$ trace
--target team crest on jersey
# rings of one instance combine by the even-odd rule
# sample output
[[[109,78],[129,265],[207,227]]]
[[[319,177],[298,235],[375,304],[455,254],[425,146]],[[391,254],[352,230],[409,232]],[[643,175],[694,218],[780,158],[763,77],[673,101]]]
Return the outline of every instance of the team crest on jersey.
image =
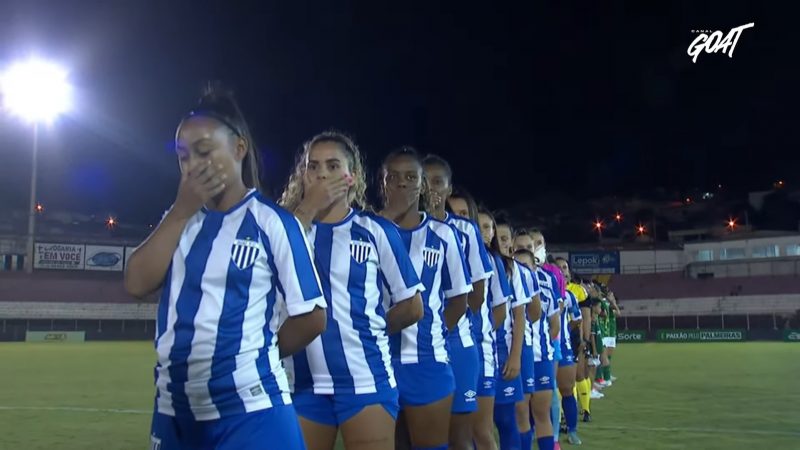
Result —
[[[233,244],[231,254],[231,259],[238,269],[244,270],[252,266],[260,253],[260,247],[257,241],[254,241],[248,238],[249,239],[236,239]]]
[[[427,266],[432,267],[436,267],[438,264],[442,254],[441,250],[428,247],[424,247],[422,251],[424,261]]]
[[[370,243],[366,241],[352,240],[350,244],[350,249],[352,258],[359,264],[362,264],[368,260],[370,256],[372,247]]]

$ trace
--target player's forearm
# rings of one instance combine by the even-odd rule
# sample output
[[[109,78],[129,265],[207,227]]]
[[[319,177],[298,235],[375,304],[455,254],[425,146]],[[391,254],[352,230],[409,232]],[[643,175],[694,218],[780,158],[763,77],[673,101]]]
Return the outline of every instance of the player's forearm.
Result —
[[[464,315],[467,309],[467,294],[463,294],[448,299],[444,312],[445,321],[448,331],[456,327],[458,322]]]
[[[559,335],[561,331],[561,325],[558,314],[550,317],[549,321],[550,327],[550,336],[552,341],[556,340]]]
[[[157,290],[163,282],[184,229],[189,218],[181,217],[170,211],[164,219],[142,245],[135,250],[127,262],[124,277],[124,287],[129,294],[137,298],[141,298]]]
[[[309,230],[318,212],[316,208],[312,206],[309,202],[302,201],[293,211],[294,214],[302,224],[305,230]]]
[[[418,292],[414,297],[400,302],[390,309],[386,314],[387,326],[387,334],[392,335],[418,322],[423,317],[423,312],[421,296]]]
[[[304,349],[325,330],[327,321],[326,311],[318,307],[306,314],[290,317],[283,323],[278,333],[278,343],[280,358],[284,358],[292,355]]]
[[[485,301],[484,293],[485,285],[486,280],[481,280],[473,283],[473,289],[468,295],[468,301],[470,310],[475,314],[479,314],[484,301]]]
[[[542,307],[539,295],[533,297],[531,302],[526,306],[528,316],[531,322],[535,322],[541,317],[542,311]]]
[[[518,359],[521,355],[522,347],[526,323],[524,306],[519,306],[512,309],[513,316],[512,335],[512,344],[510,354]]]
[[[493,328],[495,331],[500,328],[501,325],[505,322],[507,315],[507,305],[503,304],[495,307],[492,310]]]

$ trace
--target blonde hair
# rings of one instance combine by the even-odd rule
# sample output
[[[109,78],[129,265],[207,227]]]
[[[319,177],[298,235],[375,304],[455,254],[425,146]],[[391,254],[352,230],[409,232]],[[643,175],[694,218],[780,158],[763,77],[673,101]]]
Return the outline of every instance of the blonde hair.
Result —
[[[346,155],[350,172],[352,173],[354,183],[348,193],[348,205],[354,205],[363,210],[369,209],[366,197],[367,186],[364,160],[361,152],[353,140],[345,134],[334,130],[330,130],[319,134],[304,143],[302,151],[298,154],[294,170],[289,179],[278,204],[291,211],[298,207],[304,195],[304,180],[310,152],[313,147],[320,143],[329,142],[339,144]]]

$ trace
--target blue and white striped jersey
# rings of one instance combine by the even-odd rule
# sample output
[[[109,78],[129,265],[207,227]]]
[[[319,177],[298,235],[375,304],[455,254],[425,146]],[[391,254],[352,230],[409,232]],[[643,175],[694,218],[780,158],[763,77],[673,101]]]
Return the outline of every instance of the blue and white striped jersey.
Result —
[[[513,338],[512,334],[513,330],[513,309],[527,304],[531,302],[533,296],[525,282],[523,276],[524,266],[514,260],[510,286],[511,285],[513,296],[507,304],[507,312],[505,322],[497,329],[497,354],[499,364],[503,364],[510,354]]]
[[[419,322],[406,328],[402,332],[390,337],[391,353],[394,360],[403,364],[413,364],[423,362],[448,362],[446,343],[447,330],[444,318],[444,311],[447,299],[468,293],[472,289],[457,230],[452,226],[423,214],[422,222],[413,229],[407,230],[398,227],[398,231],[409,254],[412,263],[424,286],[422,296],[424,315]],[[387,311],[392,305],[387,295],[385,307]]]
[[[158,412],[166,415],[208,420],[270,408],[274,405],[290,404],[289,383],[279,356],[278,331],[288,316],[301,315],[326,305],[302,227],[294,216],[252,190],[243,200],[226,212],[201,210],[190,219],[183,232],[166,276],[158,308],[155,345],[159,360],[155,369]]]
[[[477,224],[467,218],[448,213],[444,221],[453,226],[460,232],[461,243],[464,253],[470,278],[472,283],[488,279],[492,273],[491,259],[483,243]],[[474,345],[471,329],[472,312],[468,309],[466,314],[458,323],[456,328],[449,333],[450,345],[458,345],[466,348]]]
[[[379,216],[366,212],[353,210],[339,223],[314,223],[308,237],[314,251],[314,261],[320,277],[323,292],[328,305],[327,330],[303,351],[285,360],[293,392],[312,391],[317,394],[358,394],[373,393],[396,386],[387,335],[383,291],[387,292],[390,301],[395,303],[411,298],[423,288],[395,225]]]
[[[479,314],[472,317],[472,332],[479,349],[479,359],[483,376],[490,377],[495,376],[495,370],[497,366],[497,361],[495,337],[496,333],[493,326],[493,310],[497,307],[503,307],[513,295],[505,270],[505,264],[500,256],[491,253],[493,274],[485,285],[486,297]]]
[[[538,280],[533,271],[526,266],[522,265],[521,264],[523,280],[532,298],[540,294],[541,290]],[[525,337],[524,344],[528,347],[533,346],[533,325],[536,318],[530,318],[526,313],[527,322],[525,330]]]
[[[582,319],[582,315],[578,301],[574,293],[567,289],[566,294],[565,306],[561,316],[561,333],[560,335],[562,344],[566,346],[567,349],[572,349],[571,342],[571,334],[569,324],[571,320],[577,321]]]
[[[549,318],[559,313],[559,304],[561,301],[560,291],[557,285],[557,281],[554,276],[538,267],[535,273],[538,279],[541,290],[540,294],[540,298],[542,306],[542,313],[540,319],[533,323],[533,340],[534,362],[553,361],[554,348],[549,335],[550,329],[549,322]]]

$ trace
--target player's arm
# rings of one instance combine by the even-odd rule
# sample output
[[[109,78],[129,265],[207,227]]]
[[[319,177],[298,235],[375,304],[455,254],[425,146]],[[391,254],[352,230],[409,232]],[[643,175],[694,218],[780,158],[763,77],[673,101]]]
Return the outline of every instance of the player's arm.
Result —
[[[272,219],[261,218],[260,223],[267,223],[265,234],[267,235],[277,271],[277,280],[283,288],[288,317],[283,323],[278,331],[278,340],[279,354],[281,358],[290,356],[305,348],[326,329],[327,317],[325,310],[327,303],[323,295],[319,277],[314,266],[311,251],[300,221],[285,211],[280,211]]]
[[[527,314],[530,319],[530,321],[535,323],[538,320],[540,320],[542,313],[542,303],[540,299],[540,294],[533,295],[533,297],[531,302],[526,306]]]
[[[394,334],[418,322],[423,316],[424,312],[420,293],[424,288],[414,268],[409,255],[395,225],[384,218],[375,221],[378,226],[375,230],[375,243],[379,258],[380,269],[390,294],[391,308],[386,312],[387,334]]]
[[[413,297],[407,298],[395,303],[390,310],[386,313],[387,325],[387,334],[394,334],[416,323],[422,319],[424,313],[422,303],[421,295],[417,292]]]
[[[191,216],[179,213],[172,208],[147,240],[134,251],[126,264],[124,278],[124,288],[132,296],[136,298],[142,298],[154,292],[161,287],[184,229]]]
[[[287,318],[279,330],[278,335],[279,353],[281,359],[292,355],[304,349],[319,335],[325,330],[327,319],[325,311],[316,305],[311,312]]]
[[[613,292],[609,292],[608,298],[613,308],[616,315],[619,316],[621,315],[621,311],[618,305],[617,300],[614,293]]]
[[[448,329],[453,329],[461,318],[466,313],[467,307],[467,298],[468,294],[462,294],[448,299],[444,312],[445,321]]]
[[[494,307],[492,310],[493,329],[496,331],[505,322],[507,315],[507,308],[505,304],[501,304]]]
[[[444,252],[444,261],[442,267],[442,289],[447,300],[444,311],[445,322],[448,330],[455,328],[458,322],[466,312],[468,304],[468,300],[472,286],[469,282],[469,276],[465,257],[460,244],[458,231],[450,225],[443,234],[445,242]]]
[[[512,309],[513,320],[512,321],[512,343],[509,356],[503,370],[503,379],[510,380],[519,375],[521,368],[521,354],[524,335],[526,322],[525,315],[525,307],[521,305]]]

